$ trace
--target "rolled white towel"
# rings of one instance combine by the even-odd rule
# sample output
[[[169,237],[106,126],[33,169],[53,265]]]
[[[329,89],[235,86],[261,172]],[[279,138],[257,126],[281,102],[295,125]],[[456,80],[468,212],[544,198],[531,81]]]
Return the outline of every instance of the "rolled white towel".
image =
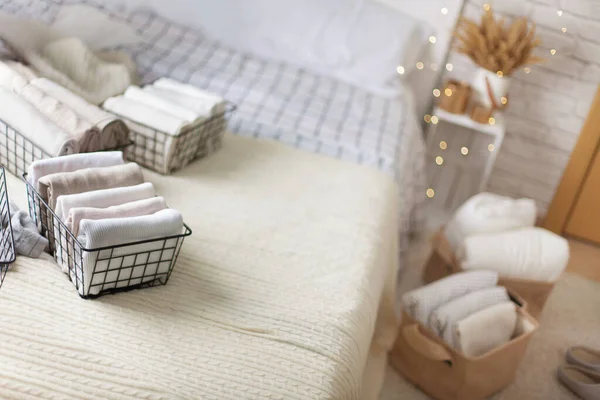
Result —
[[[556,281],[567,266],[569,258],[569,246],[567,240],[551,232],[541,228],[527,228],[517,230],[495,233],[476,235],[467,237],[457,254],[462,270],[489,270],[496,271],[501,276],[511,277],[541,281]]]
[[[447,277],[434,282],[404,294],[402,301],[405,311],[415,319],[425,325],[427,325],[432,312],[441,305],[449,301],[474,291],[495,286],[498,280],[498,274],[493,271],[471,271],[451,275]]]
[[[40,191],[38,180],[47,175],[64,172],[71,172],[86,168],[101,167],[105,167],[124,164],[123,155],[122,151],[115,151],[111,152],[99,152],[80,154],[76,154],[34,161],[30,165],[28,169],[28,180],[36,190]]]
[[[162,98],[167,99],[172,102],[179,105],[194,111],[198,116],[200,118],[206,118],[215,112],[215,104],[213,100],[191,96],[187,94],[151,85],[147,85],[142,88],[143,91]]]
[[[96,294],[105,289],[131,286],[156,279],[166,279],[173,257],[176,252],[177,239],[170,239],[129,246],[119,247],[112,250],[85,252],[81,255],[75,250],[75,260],[83,259],[83,277],[77,276],[78,280],[84,282],[84,287],[80,287],[79,291],[81,295]],[[95,220],[84,219],[80,223],[79,234],[77,238],[84,248],[92,249],[172,236],[181,234],[183,230],[183,220],[181,215],[178,211],[171,209],[165,209],[150,215],[122,218]],[[114,265],[109,265],[109,257],[123,257],[120,266],[123,270],[116,270]],[[74,272],[72,268],[70,272],[73,276]],[[148,276],[142,279],[142,275]]]
[[[155,190],[152,183],[146,182],[138,185],[98,190],[88,192],[59,196],[56,202],[55,212],[59,218],[65,220],[72,208],[79,207],[88,207],[103,208],[148,198],[155,196]]]
[[[509,301],[507,301],[483,309],[471,315],[460,321],[455,325],[456,335],[458,339],[458,348],[463,354],[469,357],[478,357],[508,342],[514,335],[517,324],[518,317],[515,304]]]
[[[189,123],[193,122],[202,116],[190,109],[170,101],[170,99],[162,98],[150,92],[143,90],[137,86],[130,86],[122,96],[127,99],[155,108],[181,119]]]
[[[187,125],[186,121],[161,110],[122,96],[108,98],[103,104],[103,108],[115,114],[130,120],[141,124],[169,135],[176,136],[183,127]]]
[[[209,105],[213,115],[223,113],[225,109],[225,103],[224,99],[217,95],[203,90],[192,85],[179,82],[169,78],[159,78],[151,85],[157,88],[166,89],[193,97]]]
[[[479,193],[468,200],[454,213],[453,217],[444,230],[445,235],[455,252],[467,237],[475,234],[499,232],[534,226],[536,219],[536,206],[533,199],[515,199],[490,193]]]
[[[0,119],[50,156],[58,156],[79,153],[79,146],[77,140],[72,137],[44,115],[25,99],[13,92],[0,87]],[[21,142],[18,138],[16,142]]]

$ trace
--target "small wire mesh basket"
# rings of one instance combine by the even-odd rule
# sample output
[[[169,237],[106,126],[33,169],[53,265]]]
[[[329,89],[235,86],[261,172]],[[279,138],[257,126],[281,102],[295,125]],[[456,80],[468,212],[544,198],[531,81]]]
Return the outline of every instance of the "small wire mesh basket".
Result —
[[[16,256],[13,233],[11,223],[9,200],[4,168],[0,166],[0,220],[1,224],[0,247],[0,288],[1,288],[10,264],[15,261]]]
[[[16,176],[19,177],[26,173],[29,166],[32,162],[53,157],[13,128],[0,118],[0,164],[4,165],[7,171]],[[126,156],[126,150],[134,143],[130,141],[128,144],[112,149],[108,149],[105,151],[114,150],[121,150]]]
[[[82,298],[95,298],[101,295],[167,284],[176,262],[185,237],[190,236],[193,231],[184,223],[184,232],[177,235],[97,248],[85,248],[62,221],[57,216],[27,179],[24,173],[23,178],[27,186],[29,214],[42,234],[48,239],[51,253],[63,271],[67,274]]]
[[[177,135],[171,135],[134,121],[108,110],[126,123],[130,130],[130,139],[134,142],[127,154],[128,160],[133,161],[163,175],[168,175],[184,167],[193,161],[207,156],[219,149],[222,144],[222,140],[227,124],[228,119],[237,107],[231,103],[226,103],[224,110],[204,120],[185,128]]]

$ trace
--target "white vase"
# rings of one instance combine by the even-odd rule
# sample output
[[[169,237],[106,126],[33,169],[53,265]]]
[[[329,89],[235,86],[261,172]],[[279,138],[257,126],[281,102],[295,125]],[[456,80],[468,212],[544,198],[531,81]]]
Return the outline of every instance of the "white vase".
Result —
[[[511,81],[510,77],[504,76],[500,76],[495,72],[479,67],[474,77],[472,85],[475,95],[476,101],[486,107],[491,108],[493,105],[492,99],[488,90],[486,79],[489,83],[490,88],[496,105],[501,106],[503,105],[502,101],[502,97],[506,97],[508,93],[508,89]]]

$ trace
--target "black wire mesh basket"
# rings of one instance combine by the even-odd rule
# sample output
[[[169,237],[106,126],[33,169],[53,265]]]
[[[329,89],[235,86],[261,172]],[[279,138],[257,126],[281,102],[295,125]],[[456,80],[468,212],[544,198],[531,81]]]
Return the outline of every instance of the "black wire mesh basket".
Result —
[[[2,231],[0,237],[0,288],[1,288],[10,264],[15,261],[16,256],[15,249],[13,232],[11,222],[9,199],[5,176],[5,172],[4,168],[0,166],[0,218],[1,224],[0,228]]]
[[[23,174],[23,179],[26,183],[29,213],[41,233],[48,239],[50,251],[61,268],[67,274],[82,298],[94,298],[107,294],[161,285],[165,285],[169,280],[185,237],[190,236],[193,231],[184,223],[184,232],[177,235],[96,248],[85,248],[63,222],[57,216]]]
[[[4,165],[7,171],[20,178],[27,170],[30,164],[34,161],[51,158],[53,157],[13,128],[0,118],[0,164]],[[107,149],[104,151],[118,150],[123,151],[125,157],[129,147],[133,145],[132,140],[128,144],[111,149]]]
[[[178,135],[171,135],[131,120],[112,111],[106,110],[122,119],[130,129],[130,138],[134,144],[128,150],[127,159],[135,162],[161,174],[168,175],[184,167],[196,159],[206,157],[220,148],[227,125],[227,121],[237,107],[231,103],[226,103],[223,111],[181,130]]]

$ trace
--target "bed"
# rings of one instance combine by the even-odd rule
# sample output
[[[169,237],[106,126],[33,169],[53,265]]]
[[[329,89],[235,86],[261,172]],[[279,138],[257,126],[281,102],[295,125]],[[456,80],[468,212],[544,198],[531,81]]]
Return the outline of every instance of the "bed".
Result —
[[[424,194],[424,149],[419,122],[423,99],[414,95],[414,81],[399,86],[396,98],[381,96],[353,85],[287,63],[251,55],[208,38],[193,26],[146,9],[127,9],[113,1],[16,1],[3,6],[3,11],[55,21],[62,8],[76,3],[92,7],[149,40],[117,46],[133,55],[145,82],[166,75],[214,91],[237,105],[222,151],[167,178],[150,172],[145,175],[172,207],[179,209],[194,232],[185,242],[169,285],[86,301],[78,299],[75,289],[50,259],[36,260],[19,257],[0,291],[0,397],[12,398],[291,399],[375,399],[380,389],[387,352],[394,338],[397,321],[394,308],[399,238],[406,235]],[[24,206],[24,185],[14,177],[9,180],[10,196]],[[444,2],[435,0],[428,7],[440,9]],[[423,85],[434,85],[430,76]]]

